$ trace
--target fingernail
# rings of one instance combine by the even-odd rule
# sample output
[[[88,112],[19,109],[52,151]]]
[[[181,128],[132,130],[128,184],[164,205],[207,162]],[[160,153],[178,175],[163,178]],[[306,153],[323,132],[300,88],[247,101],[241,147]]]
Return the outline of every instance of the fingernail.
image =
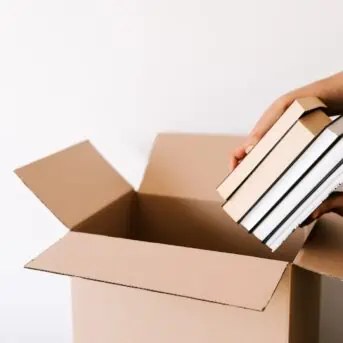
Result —
[[[248,154],[249,154],[249,153],[254,147],[254,145],[252,145],[248,146],[245,150],[245,153]]]

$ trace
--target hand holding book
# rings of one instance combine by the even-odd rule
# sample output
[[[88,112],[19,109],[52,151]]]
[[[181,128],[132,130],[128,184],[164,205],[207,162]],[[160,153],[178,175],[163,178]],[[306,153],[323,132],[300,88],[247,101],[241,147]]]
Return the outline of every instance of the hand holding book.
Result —
[[[343,72],[342,72],[294,90],[282,96],[272,103],[267,109],[258,121],[253,129],[243,144],[236,149],[230,157],[230,173],[238,164],[251,150],[261,139],[296,99],[307,97],[318,97],[324,101],[332,115],[343,112]]]
[[[229,168],[231,173],[252,149],[266,134],[296,99],[308,97],[319,97],[328,107],[326,113],[333,115],[343,112],[343,72],[334,75],[294,90],[280,97],[266,110],[253,129],[243,144],[237,148],[230,157],[230,163]],[[303,224],[308,224],[322,215],[328,212],[335,212],[343,216],[343,193],[337,192],[333,192],[308,218]]]

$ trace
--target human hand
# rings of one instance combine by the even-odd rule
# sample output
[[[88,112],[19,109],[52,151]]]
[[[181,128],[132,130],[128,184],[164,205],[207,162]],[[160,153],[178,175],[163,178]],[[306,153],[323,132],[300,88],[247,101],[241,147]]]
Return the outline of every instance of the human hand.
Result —
[[[343,114],[343,71],[330,77],[318,81],[301,88],[297,89],[286,94],[277,99],[272,105],[268,107],[251,132],[242,144],[236,148],[230,157],[229,162],[229,168],[231,173],[237,166],[283,114],[292,103],[297,99],[311,96],[320,98],[327,106],[328,115]],[[334,212],[343,216],[343,193],[339,192],[334,192],[310,216],[306,219],[302,225],[306,225],[317,219],[324,214],[330,212]]]
[[[296,89],[282,96],[272,103],[263,114],[251,132],[242,144],[236,148],[229,158],[229,169],[231,173],[237,166],[283,114],[292,103],[297,99],[307,97],[319,97],[328,107],[330,114],[336,114],[343,111],[343,71],[330,77],[310,84],[298,89]]]
[[[230,157],[229,164],[229,171],[232,172],[237,166],[246,156],[252,149],[262,138],[282,115],[292,103],[295,99],[293,101],[291,96],[283,96],[278,99],[270,106],[269,106],[255,126],[254,128],[242,144],[236,148]]]

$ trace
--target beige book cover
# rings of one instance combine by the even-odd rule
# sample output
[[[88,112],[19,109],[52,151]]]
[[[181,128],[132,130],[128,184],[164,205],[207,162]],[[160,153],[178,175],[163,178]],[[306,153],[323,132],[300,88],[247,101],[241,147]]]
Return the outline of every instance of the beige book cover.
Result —
[[[217,187],[217,190],[223,199],[227,200],[247,178],[259,164],[263,159],[274,147],[301,116],[310,111],[326,107],[321,100],[315,97],[308,97],[306,98],[298,99],[290,106],[280,118],[267,133],[258,143],[253,149],[230,175],[226,177],[224,181]]]
[[[321,110],[317,110],[308,114],[299,120],[289,131],[285,136],[250,176],[223,206],[225,211],[236,221],[239,221],[260,198],[296,158],[309,143],[317,135],[331,122],[330,118]]]

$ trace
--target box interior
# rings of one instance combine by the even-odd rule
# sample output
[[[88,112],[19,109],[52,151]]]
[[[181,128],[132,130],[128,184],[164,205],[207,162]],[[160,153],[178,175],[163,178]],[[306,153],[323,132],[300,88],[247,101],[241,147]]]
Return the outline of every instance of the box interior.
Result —
[[[257,239],[248,233],[241,227],[233,222],[221,208],[221,203],[216,201],[208,201],[134,192],[126,194],[109,206],[76,227],[74,231],[117,237],[123,237],[136,240],[169,244],[173,245],[252,256],[284,261],[292,262],[303,245],[309,233],[309,228],[296,230],[293,234],[277,252],[273,253]]]
[[[290,262],[294,260],[309,234],[309,229],[298,229],[277,252],[273,253],[258,240],[233,222],[221,207],[223,202],[216,190],[216,185],[228,172],[227,157],[230,151],[238,145],[243,137],[199,135],[164,134],[157,137],[143,179],[138,192],[106,161],[90,142],[83,142],[18,169],[16,172],[21,179],[52,212],[71,230],[116,237],[123,237],[145,241],[260,257]]]
[[[287,262],[292,262],[306,269],[328,275],[343,277],[341,265],[343,241],[340,221],[324,222],[323,236],[312,234],[307,241],[311,228],[299,229],[274,254],[258,240],[233,222],[221,207],[223,201],[216,191],[216,182],[227,174],[227,156],[229,151],[239,144],[241,137],[198,135],[160,135],[155,143],[143,180],[138,192],[109,164],[89,142],[81,143],[16,170],[19,177],[71,232],[26,265],[29,268],[163,292],[239,306],[261,311],[265,308],[287,267]],[[169,270],[174,268],[176,262],[182,271],[180,278],[170,280]],[[242,285],[257,285],[253,295],[249,286],[242,290]],[[208,251],[228,252],[228,254],[208,253]],[[157,244],[145,244],[144,242],[164,243],[168,246]],[[188,247],[201,249],[182,249],[178,247]]]

